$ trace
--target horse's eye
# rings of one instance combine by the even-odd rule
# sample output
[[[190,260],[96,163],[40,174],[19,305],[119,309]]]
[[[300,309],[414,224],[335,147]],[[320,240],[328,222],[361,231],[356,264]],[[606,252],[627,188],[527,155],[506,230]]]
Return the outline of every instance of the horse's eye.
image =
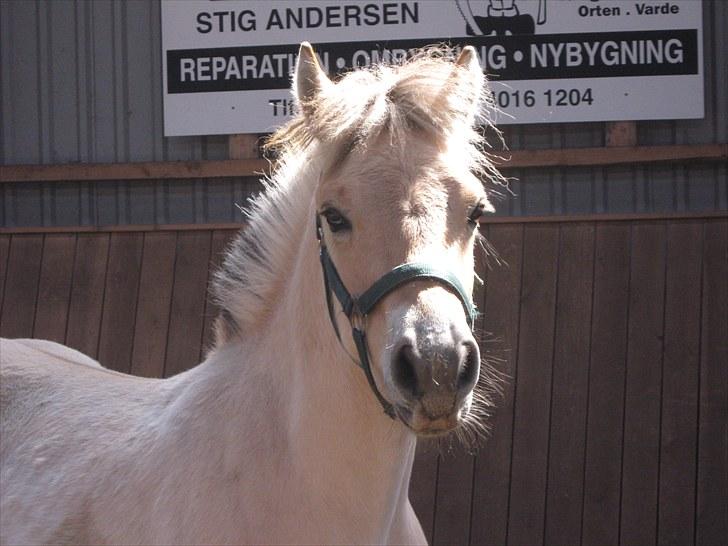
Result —
[[[468,223],[473,226],[476,226],[480,217],[485,213],[485,202],[480,202],[473,208],[471,212],[468,216]]]
[[[337,232],[351,229],[351,224],[348,219],[344,216],[335,208],[328,208],[320,212],[325,218],[332,232]]]

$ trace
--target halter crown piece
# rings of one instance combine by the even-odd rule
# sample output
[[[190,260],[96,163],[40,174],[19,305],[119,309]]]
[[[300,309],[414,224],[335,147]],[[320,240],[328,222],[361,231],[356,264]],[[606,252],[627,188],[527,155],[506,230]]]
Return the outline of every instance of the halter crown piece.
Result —
[[[452,290],[460,299],[471,329],[473,329],[477,311],[471,298],[454,272],[426,262],[413,262],[401,264],[385,274],[376,281],[362,294],[354,298],[345,286],[328,252],[324,239],[324,234],[319,214],[316,214],[316,235],[318,240],[328,312],[330,320],[339,342],[343,345],[340,332],[334,314],[334,307],[331,293],[335,295],[351,325],[353,338],[359,357],[357,364],[363,369],[372,390],[381,404],[385,414],[394,420],[395,414],[392,404],[387,401],[378,389],[371,370],[365,327],[367,315],[374,309],[380,300],[403,284],[422,279],[434,280]]]

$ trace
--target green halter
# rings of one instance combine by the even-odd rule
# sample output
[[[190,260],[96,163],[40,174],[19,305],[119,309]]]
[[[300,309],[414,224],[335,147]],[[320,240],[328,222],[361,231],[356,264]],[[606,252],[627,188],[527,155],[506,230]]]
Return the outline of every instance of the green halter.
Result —
[[[320,216],[316,214],[316,235],[318,239],[328,311],[330,319],[339,342],[343,345],[335,317],[331,292],[335,295],[352,327],[352,335],[359,357],[358,365],[363,369],[371,388],[388,416],[394,419],[395,413],[392,404],[387,401],[378,389],[371,370],[365,327],[365,319],[383,297],[402,285],[420,279],[427,279],[436,281],[451,289],[460,299],[471,329],[473,329],[477,311],[470,296],[457,277],[452,271],[424,262],[412,262],[399,265],[378,279],[359,297],[352,297],[342,281],[326,247]]]

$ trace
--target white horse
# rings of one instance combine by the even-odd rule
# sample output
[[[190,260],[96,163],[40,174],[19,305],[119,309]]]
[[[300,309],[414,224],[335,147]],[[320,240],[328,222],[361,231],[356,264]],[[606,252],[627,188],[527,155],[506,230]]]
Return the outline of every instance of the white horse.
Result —
[[[2,340],[1,420],[0,543],[5,544],[189,544],[300,543],[411,544],[427,542],[407,497],[417,436],[443,435],[456,428],[477,430],[489,402],[483,373],[477,390],[480,356],[471,331],[474,256],[479,216],[492,209],[479,176],[498,176],[482,152],[482,138],[473,127],[483,103],[484,78],[473,48],[464,48],[454,63],[446,50],[433,50],[403,64],[355,71],[335,83],[327,78],[309,44],[301,45],[294,83],[300,114],[273,138],[281,157],[265,192],[251,204],[248,226],[231,245],[212,291],[223,310],[217,325],[215,345],[201,365],[167,380],[142,379],[110,371],[78,352],[47,341]]]

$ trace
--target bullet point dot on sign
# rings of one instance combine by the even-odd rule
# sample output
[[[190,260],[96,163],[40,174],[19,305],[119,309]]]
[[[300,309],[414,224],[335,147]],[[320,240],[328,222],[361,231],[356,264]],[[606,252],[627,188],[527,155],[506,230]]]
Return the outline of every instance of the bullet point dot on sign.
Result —
[[[337,68],[341,69],[345,67],[345,61],[343,58],[339,57],[336,61]]]
[[[520,51],[515,51],[513,55],[513,57],[516,62],[520,62],[523,60],[524,56],[522,52]]]

